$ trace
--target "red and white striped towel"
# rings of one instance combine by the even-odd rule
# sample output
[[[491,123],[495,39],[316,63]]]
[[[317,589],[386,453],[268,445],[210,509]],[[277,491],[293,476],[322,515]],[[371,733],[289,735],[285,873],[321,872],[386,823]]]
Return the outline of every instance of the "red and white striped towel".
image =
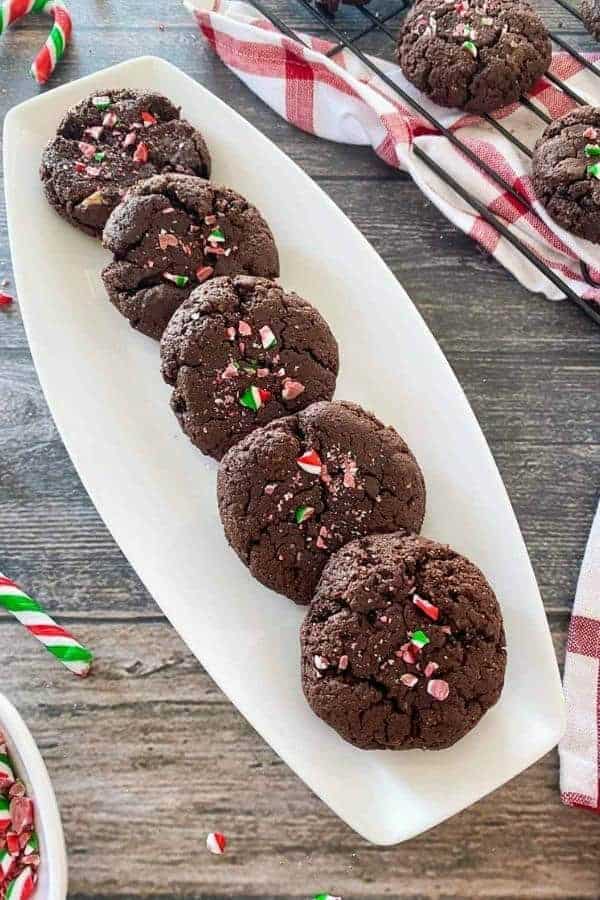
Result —
[[[560,746],[561,772],[561,797],[565,804],[589,809],[600,814],[600,509],[593,524],[579,578],[568,638],[564,680],[564,688],[567,705],[567,729]]]
[[[452,221],[502,263],[528,289],[545,294],[549,299],[561,299],[561,292],[412,152],[416,144],[501,219],[505,225],[583,298],[600,303],[600,289],[591,288],[584,279],[577,258],[586,261],[592,278],[600,283],[600,249],[589,242],[573,237],[553,223],[536,201],[529,176],[530,160],[490,125],[476,116],[436,107],[403,78],[398,66],[383,60],[376,60],[386,74],[435,115],[537,210],[534,215],[477,168],[441,134],[400,101],[396,95],[351,53],[344,50],[330,60],[323,54],[331,46],[321,39],[302,34],[307,48],[280,33],[250,5],[236,0],[184,0],[184,5],[194,15],[203,34],[227,66],[257,95],[287,120],[306,131],[337,142],[372,146],[376,153],[390,165],[408,171],[426,196]],[[551,70],[589,103],[600,103],[600,79],[567,54],[555,54]],[[494,115],[530,149],[543,128],[542,121],[523,105],[512,104]],[[575,106],[574,102],[545,78],[540,79],[529,96],[550,117],[559,116]]]

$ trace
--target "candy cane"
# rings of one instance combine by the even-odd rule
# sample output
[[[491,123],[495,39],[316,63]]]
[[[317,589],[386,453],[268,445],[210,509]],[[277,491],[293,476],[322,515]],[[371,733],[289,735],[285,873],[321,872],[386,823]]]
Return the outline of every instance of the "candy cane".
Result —
[[[71,17],[65,5],[59,0],[5,0],[0,5],[0,35],[16,20],[25,16],[30,13],[46,13],[54,16],[54,24],[44,45],[36,57],[31,67],[31,74],[39,84],[44,84],[50,77],[58,61],[63,57],[72,29],[72,22]]]
[[[47,649],[71,671],[82,678],[89,673],[93,657],[91,651],[84,647],[65,629],[57,624],[45,611],[41,605],[26,594],[11,580],[0,573],[0,606],[15,616]]]

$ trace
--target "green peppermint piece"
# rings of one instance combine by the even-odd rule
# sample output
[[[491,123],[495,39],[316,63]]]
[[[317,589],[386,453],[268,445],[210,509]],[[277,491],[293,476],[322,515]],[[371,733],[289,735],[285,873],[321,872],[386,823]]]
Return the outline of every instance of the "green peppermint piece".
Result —
[[[105,110],[111,106],[111,100],[109,96],[103,96],[96,96],[92,98],[92,103],[94,107],[100,110]]]
[[[166,272],[162,274],[164,278],[174,283],[177,287],[182,288],[188,284],[189,280],[189,276],[179,275]]]
[[[311,517],[315,512],[315,508],[308,506],[298,506],[295,510],[294,515],[296,524],[301,524]]]
[[[253,386],[246,389],[239,398],[240,405],[251,410],[256,412],[263,405],[257,388]]]
[[[223,243],[225,240],[225,236],[222,230],[218,226],[217,228],[212,229],[208,236],[209,242],[219,243]]]
[[[426,645],[430,643],[430,640],[426,634],[421,630],[417,630],[412,634],[410,642],[419,649],[423,649]]]
[[[24,852],[27,855],[33,854],[39,852],[39,843],[37,835],[35,831],[33,831],[30,836],[25,847]]]
[[[463,41],[462,48],[471,54],[474,59],[476,59],[478,54],[477,48],[474,42],[470,40]]]
[[[600,163],[595,163],[587,166],[587,174],[600,180]]]
[[[585,145],[584,152],[586,157],[600,157],[600,146],[591,144]]]
[[[94,160],[98,162],[102,162],[105,158],[107,154],[103,151],[99,151],[94,154]]]

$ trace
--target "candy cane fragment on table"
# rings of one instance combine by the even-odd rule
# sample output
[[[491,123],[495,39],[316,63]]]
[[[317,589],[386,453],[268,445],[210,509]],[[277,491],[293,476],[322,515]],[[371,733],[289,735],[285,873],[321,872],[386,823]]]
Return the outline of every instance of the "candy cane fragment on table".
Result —
[[[45,13],[53,16],[54,20],[52,28],[43,46],[32,63],[31,73],[39,85],[43,84],[49,79],[57,64],[64,54],[66,46],[72,31],[72,20],[67,8],[61,0],[4,0],[0,5],[0,36],[15,21],[31,13],[36,14]]]
[[[79,643],[68,630],[57,624],[37,601],[27,595],[10,579],[0,573],[0,609],[5,609],[24,625],[27,630],[39,640],[54,657],[60,661],[72,672],[81,677],[88,676],[93,658],[92,652]]]

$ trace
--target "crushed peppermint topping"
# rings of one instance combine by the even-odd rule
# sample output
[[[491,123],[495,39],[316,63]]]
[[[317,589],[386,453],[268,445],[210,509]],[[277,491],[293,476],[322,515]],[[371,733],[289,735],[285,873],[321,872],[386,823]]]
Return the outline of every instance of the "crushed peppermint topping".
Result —
[[[267,325],[263,325],[259,330],[259,332],[263,349],[271,349],[277,345],[277,339],[271,328]]]
[[[427,690],[428,694],[438,701],[442,701],[446,700],[449,694],[449,685],[445,680],[439,679],[431,679],[427,685]]]
[[[305,385],[298,381],[289,378],[285,378],[282,390],[282,396],[284,400],[290,401],[297,398],[299,396],[305,391]]]
[[[227,843],[227,839],[224,834],[217,832],[207,834],[206,844],[207,848],[212,854],[219,855],[224,854]]]

